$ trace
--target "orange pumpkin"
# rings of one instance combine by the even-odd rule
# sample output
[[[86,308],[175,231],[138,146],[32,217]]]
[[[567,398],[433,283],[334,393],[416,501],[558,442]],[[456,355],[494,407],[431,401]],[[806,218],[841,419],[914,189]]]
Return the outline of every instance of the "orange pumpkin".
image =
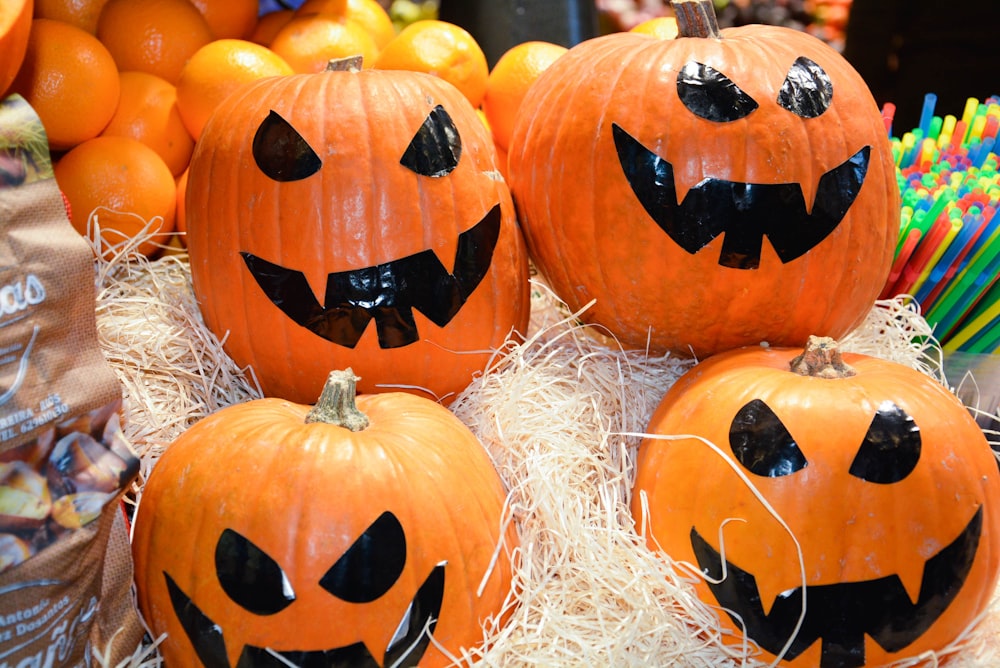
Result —
[[[328,369],[350,366],[364,379],[358,389],[364,393],[399,388],[450,398],[466,387],[510,334],[525,331],[529,314],[527,255],[509,192],[497,168],[492,139],[468,101],[454,87],[433,76],[415,72],[360,69],[342,63],[344,70],[271,78],[252,83],[228,98],[210,118],[197,144],[189,166],[185,212],[193,285],[207,325],[225,340],[226,351],[240,364],[251,366],[266,394],[301,402],[311,401],[322,387]]]
[[[591,39],[572,48],[542,74],[526,95],[516,119],[508,157],[509,180],[533,261],[548,283],[573,311],[597,300],[581,317],[605,327],[628,347],[647,347],[700,357],[747,344],[802,345],[810,333],[841,336],[859,324],[872,306],[887,278],[898,235],[900,201],[890,143],[878,108],[864,81],[844,58],[817,38],[788,28],[758,25],[717,30],[711,0],[674,2],[681,37],[668,41],[634,33],[618,33]]]
[[[34,7],[34,0],[3,0],[0,4],[0,98],[4,97],[7,91],[17,74],[24,58],[27,47]]]
[[[135,515],[133,549],[139,606],[155,637],[167,633],[160,648],[166,665],[186,668],[266,665],[449,666],[447,655],[482,644],[486,619],[501,621],[511,582],[510,551],[518,545],[513,524],[503,530],[505,492],[497,472],[476,437],[446,408],[425,398],[394,392],[354,397],[355,376],[349,371],[333,373],[315,409],[272,397],[229,406],[193,425],[167,448],[148,478]]]
[[[948,646],[986,609],[995,590],[1000,569],[1000,474],[995,456],[973,417],[951,392],[930,377],[901,364],[857,354],[840,353],[834,340],[812,338],[808,349],[749,347],[720,354],[693,367],[673,385],[652,417],[648,434],[638,453],[632,509],[651,546],[707,575],[695,584],[700,599],[723,608],[722,623],[740,640],[745,636],[764,650],[767,662],[778,656],[788,665],[839,668],[884,665]]]

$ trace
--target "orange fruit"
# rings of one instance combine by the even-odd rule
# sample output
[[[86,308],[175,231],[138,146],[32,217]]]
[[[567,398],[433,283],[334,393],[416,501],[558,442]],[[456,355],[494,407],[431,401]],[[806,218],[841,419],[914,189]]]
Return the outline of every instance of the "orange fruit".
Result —
[[[98,20],[97,37],[108,47],[120,71],[135,70],[149,72],[175,84],[184,64],[196,50],[214,39],[208,23],[196,7],[188,0],[107,0]]]
[[[0,98],[15,77],[23,61],[27,47],[33,17],[31,0],[14,0],[3,3],[3,8],[0,12]]]
[[[209,117],[219,103],[242,84],[265,77],[294,74],[294,70],[284,59],[267,47],[247,40],[227,38],[212,41],[197,50],[183,67],[177,82],[177,105],[184,124],[191,136],[197,139]]]
[[[294,10],[290,9],[278,9],[267,12],[259,17],[254,29],[251,34],[247,39],[255,43],[267,46],[272,41],[274,36],[280,28],[284,26],[294,15]]]
[[[628,31],[631,32],[648,35],[656,38],[665,40],[674,39],[678,36],[679,30],[676,18],[672,16],[659,16],[644,21],[636,25]]]
[[[363,67],[370,67],[378,53],[378,48],[373,39],[361,25],[347,19],[325,14],[311,14],[294,17],[279,30],[270,44],[271,50],[283,57],[296,73],[315,73],[325,69],[330,60],[359,55],[363,57]]]
[[[106,47],[93,35],[74,25],[49,19],[33,19],[24,61],[9,90],[21,94],[37,113],[46,131],[50,147],[54,150],[64,150],[98,135],[109,122],[117,107],[120,95],[120,82],[114,60]]]
[[[545,41],[529,41],[515,45],[502,54],[495,64],[488,77],[482,107],[493,134],[495,143],[505,150],[509,150],[509,143],[516,113],[527,90],[542,73],[558,58],[569,49],[565,46]]]
[[[384,7],[376,0],[305,0],[296,11],[296,15],[302,16],[307,14],[324,13],[350,19],[362,25],[373,38],[380,49],[396,36],[396,31],[390,16]]]
[[[186,169],[194,146],[194,140],[183,123],[177,104],[177,91],[174,85],[149,72],[128,71],[119,73],[121,92],[119,104],[112,118],[101,134],[107,136],[127,136],[139,140],[157,152],[175,176]]]
[[[425,72],[445,80],[457,87],[474,107],[479,107],[485,93],[489,67],[483,50],[469,32],[457,25],[436,19],[416,21],[407,26],[383,48],[374,64],[375,69],[405,70]]]
[[[202,14],[216,39],[227,38],[247,38],[254,30],[260,8],[258,0],[189,0]]]
[[[34,18],[46,18],[63,21],[77,26],[92,34],[96,34],[97,21],[100,13],[107,0],[34,0]]]
[[[147,256],[155,255],[168,242],[175,227],[176,203],[176,186],[174,177],[162,159],[155,151],[132,137],[101,136],[83,142],[66,153],[54,166],[56,182],[69,201],[73,212],[72,225],[83,235],[91,238],[95,231],[89,227],[91,218],[95,217],[100,229],[103,253],[109,255],[126,240],[135,238],[141,234],[144,240],[136,250]]]

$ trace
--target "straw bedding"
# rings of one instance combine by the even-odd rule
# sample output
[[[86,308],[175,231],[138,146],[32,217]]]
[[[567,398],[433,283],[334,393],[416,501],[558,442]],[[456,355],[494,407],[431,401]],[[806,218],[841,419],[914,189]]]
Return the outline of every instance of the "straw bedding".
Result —
[[[694,597],[690,569],[647,550],[629,511],[632,465],[643,427],[665,390],[694,363],[690,360],[622,350],[596,328],[586,327],[538,280],[533,278],[533,314],[526,340],[496,351],[491,367],[457,398],[451,409],[479,436],[508,487],[510,513],[521,534],[522,546],[510,621],[503,628],[485,628],[486,649],[470,650],[458,663],[473,666],[667,666],[696,667],[763,666],[751,648],[724,643],[715,611]],[[183,252],[148,261],[133,252],[138,241],[124,245],[115,256],[97,261],[98,331],[105,354],[123,382],[128,420],[127,433],[144,463],[129,502],[141,496],[142,483],[172,439],[197,420],[223,406],[261,396],[252,375],[225,355],[220,341],[201,323]],[[903,297],[877,303],[862,326],[841,342],[845,349],[891,359],[914,367],[946,383],[940,353],[923,318]],[[954,645],[941,653],[896,665],[966,668],[1000,666],[1000,597],[996,596],[988,613]],[[151,668],[160,664],[154,642],[146,642],[124,668]],[[988,429],[990,439],[1000,443],[1000,435]]]

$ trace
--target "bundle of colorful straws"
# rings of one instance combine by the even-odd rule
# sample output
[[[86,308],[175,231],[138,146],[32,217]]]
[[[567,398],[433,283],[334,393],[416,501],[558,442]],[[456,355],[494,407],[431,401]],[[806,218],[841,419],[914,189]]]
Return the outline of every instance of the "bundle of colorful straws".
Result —
[[[891,138],[902,200],[900,236],[893,265],[881,298],[908,295],[916,301],[944,350],[1000,355],[1000,215],[995,215],[1000,202],[1000,179],[997,137],[1000,126],[1000,96],[993,96],[982,102],[970,97],[961,117],[935,115],[936,95],[926,95],[919,127],[898,137],[892,136],[891,122],[895,108],[888,103],[882,111]]]

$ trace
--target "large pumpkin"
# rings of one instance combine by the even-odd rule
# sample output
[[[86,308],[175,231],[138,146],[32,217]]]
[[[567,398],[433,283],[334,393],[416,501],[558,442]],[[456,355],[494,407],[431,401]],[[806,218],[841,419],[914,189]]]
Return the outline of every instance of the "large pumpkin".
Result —
[[[560,58],[531,86],[518,112],[509,151],[509,180],[533,260],[552,289],[575,310],[597,300],[581,317],[602,325],[626,345],[703,356],[747,344],[803,345],[809,334],[841,336],[857,325],[872,306],[888,275],[899,231],[899,196],[889,138],[879,111],[864,81],[842,56],[819,39],[788,28],[758,25],[718,30],[710,0],[674,2],[681,37],[667,41],[636,33],[617,33],[582,42]]]
[[[251,366],[266,394],[304,403],[315,400],[330,368],[352,367],[362,378],[360,392],[402,388],[429,393],[432,398],[450,397],[466,387],[513,331],[523,333],[529,314],[527,256],[507,186],[498,172],[491,137],[472,107],[456,88],[436,77],[417,72],[362,70],[342,64],[343,69],[260,80],[231,95],[209,119],[193,153],[188,176],[185,211],[193,287],[208,327],[225,340],[225,349],[239,364]]]
[[[882,665],[948,646],[986,609],[995,590],[1000,564],[1000,475],[995,457],[973,417],[951,392],[931,378],[904,365],[857,354],[839,353],[832,339],[813,339],[808,349],[749,347],[720,354],[695,366],[673,385],[652,417],[648,437],[640,446],[631,508],[651,546],[705,574],[696,584],[700,599],[722,608],[723,624],[741,639],[742,631],[770,657],[781,656],[789,665],[840,668]]]
[[[161,649],[166,665],[178,668],[276,666],[440,666],[450,663],[444,652],[455,654],[484,642],[483,624],[491,617],[501,622],[511,581],[511,552],[518,544],[513,524],[503,532],[505,493],[498,475],[476,437],[447,409],[429,399],[397,392],[354,397],[354,376],[350,371],[334,373],[315,409],[272,397],[229,406],[195,424],[176,439],[159,459],[146,484],[135,517],[133,547],[139,606],[155,637],[167,633]]]

